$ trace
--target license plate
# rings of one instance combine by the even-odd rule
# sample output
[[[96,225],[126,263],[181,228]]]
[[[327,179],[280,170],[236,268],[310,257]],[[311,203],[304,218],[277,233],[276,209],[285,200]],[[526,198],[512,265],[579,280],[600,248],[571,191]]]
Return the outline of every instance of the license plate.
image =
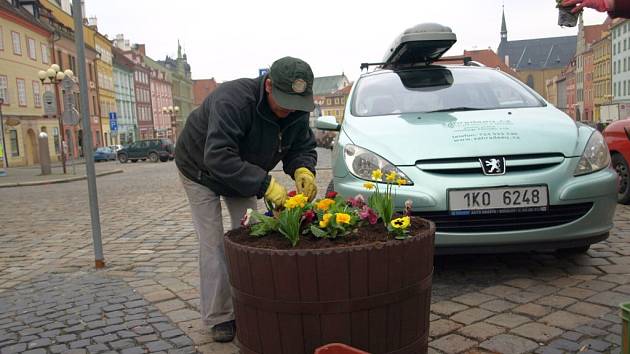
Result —
[[[546,186],[527,186],[525,187],[511,187],[462,190],[449,190],[449,210],[453,211],[468,210],[510,209],[521,208],[546,207],[548,204],[548,192]]]

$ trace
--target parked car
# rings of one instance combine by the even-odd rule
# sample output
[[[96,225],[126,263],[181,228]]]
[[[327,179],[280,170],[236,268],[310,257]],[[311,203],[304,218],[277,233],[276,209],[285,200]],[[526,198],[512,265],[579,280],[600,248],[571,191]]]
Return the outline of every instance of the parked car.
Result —
[[[132,143],[118,151],[117,155],[120,162],[125,163],[128,161],[135,162],[148,159],[152,162],[160,161],[165,162],[174,158],[174,146],[170,139],[151,139],[147,140],[140,140]]]
[[[95,162],[104,161],[115,161],[116,159],[116,153],[111,149],[108,147],[100,147],[95,150],[94,155],[94,160]]]
[[[121,149],[123,148],[123,145],[110,145],[109,148],[113,150],[116,153]]]
[[[630,174],[628,161],[630,161],[630,118],[611,123],[604,131],[604,136],[610,152],[612,160],[612,165],[618,175],[618,188],[617,199],[619,203],[630,204]]]
[[[372,170],[381,169],[384,175],[394,171],[406,181],[395,188],[395,209],[404,210],[406,200],[413,201],[412,213],[436,222],[436,253],[465,253],[564,249],[573,252],[585,252],[591,244],[606,239],[611,228],[616,205],[616,172],[610,166],[610,157],[602,134],[592,128],[574,121],[520,81],[494,68],[483,67],[462,57],[462,65],[438,65],[440,56],[450,48],[456,39],[450,28],[428,23],[409,29],[396,40],[377,69],[363,74],[353,86],[342,123],[338,124],[333,117],[321,117],[315,122],[318,129],[340,131],[332,153],[332,181],[329,187],[347,198],[369,193],[364,187],[364,182],[384,183],[372,177]]]

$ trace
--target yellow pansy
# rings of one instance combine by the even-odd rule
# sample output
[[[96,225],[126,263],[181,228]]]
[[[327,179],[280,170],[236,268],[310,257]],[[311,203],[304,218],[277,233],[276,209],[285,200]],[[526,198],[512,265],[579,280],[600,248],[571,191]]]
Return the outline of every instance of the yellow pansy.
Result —
[[[368,190],[372,190],[375,186],[375,184],[370,182],[367,182],[363,184],[363,187],[367,189]]]
[[[327,227],[333,215],[329,213],[325,213],[327,214],[324,214],[322,219],[319,223],[320,228],[324,228]]]
[[[393,227],[399,229],[405,229],[409,227],[410,225],[410,218],[407,216],[399,218],[398,218],[391,221],[392,228]]]
[[[335,204],[335,201],[331,199],[325,198],[327,199],[323,199],[318,202],[317,201],[316,207],[320,210],[325,211],[329,210],[332,205]]]
[[[372,179],[377,180],[381,180],[382,178],[382,171],[379,169],[377,169],[372,172]]]
[[[336,222],[339,224],[350,224],[351,218],[352,217],[348,214],[344,213],[337,213],[336,216]]]
[[[394,182],[397,178],[398,177],[396,173],[393,171],[386,175],[386,180],[389,182]]]
[[[292,209],[298,207],[302,208],[305,207],[306,203],[308,202],[308,198],[304,195],[302,194],[298,194],[295,196],[290,198],[286,201],[284,205],[286,209]]]

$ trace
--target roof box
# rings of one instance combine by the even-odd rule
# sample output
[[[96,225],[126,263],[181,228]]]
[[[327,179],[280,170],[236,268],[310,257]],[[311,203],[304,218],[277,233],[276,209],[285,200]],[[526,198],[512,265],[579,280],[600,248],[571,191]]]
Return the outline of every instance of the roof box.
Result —
[[[447,51],[452,47],[457,40],[455,33],[452,32],[451,28],[435,23],[423,23],[410,28],[406,30],[396,38],[389,48],[383,59],[384,67],[389,67],[404,66],[418,64],[429,64],[437,60]]]

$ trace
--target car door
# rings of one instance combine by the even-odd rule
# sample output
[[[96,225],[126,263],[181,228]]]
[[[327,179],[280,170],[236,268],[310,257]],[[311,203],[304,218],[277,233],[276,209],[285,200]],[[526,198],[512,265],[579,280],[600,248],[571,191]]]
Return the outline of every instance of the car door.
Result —
[[[129,145],[128,152],[128,157],[130,158],[134,158],[134,159],[139,157],[139,153],[140,147],[143,142],[144,141],[137,141],[139,142],[135,142]]]

